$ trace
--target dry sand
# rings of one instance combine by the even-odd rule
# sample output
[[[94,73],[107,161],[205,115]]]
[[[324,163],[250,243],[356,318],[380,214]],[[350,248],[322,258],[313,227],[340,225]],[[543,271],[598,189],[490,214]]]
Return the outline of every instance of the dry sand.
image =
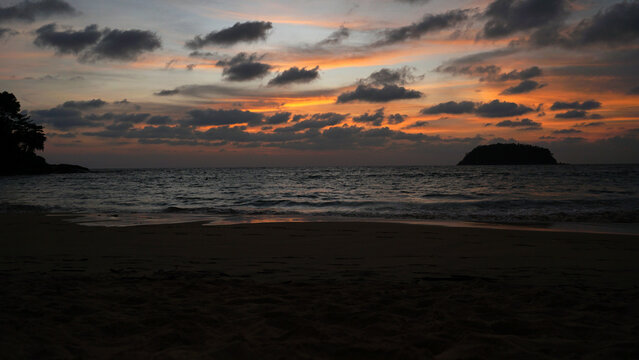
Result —
[[[639,236],[460,228],[384,223],[341,222],[333,223],[277,223],[219,226],[203,226],[197,223],[111,228],[83,226],[66,222],[62,217],[0,214],[0,357],[4,359],[102,358],[185,359],[321,358],[366,359],[485,359],[506,358],[531,359],[638,359],[639,351]]]

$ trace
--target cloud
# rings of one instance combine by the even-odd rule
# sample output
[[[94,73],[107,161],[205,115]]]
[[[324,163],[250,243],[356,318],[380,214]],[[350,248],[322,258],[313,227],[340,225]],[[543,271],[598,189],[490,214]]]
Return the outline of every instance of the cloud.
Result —
[[[591,110],[600,108],[602,104],[600,102],[593,100],[588,100],[581,103],[577,101],[569,103],[567,102],[556,102],[551,106],[551,110],[565,110],[569,109],[584,110]]]
[[[186,47],[193,50],[199,49],[205,46],[210,45],[229,46],[241,42],[253,42],[266,39],[269,30],[272,29],[272,22],[256,21],[252,22],[236,23],[232,26],[221,30],[212,32],[203,37],[198,35],[192,40],[186,42]]]
[[[331,45],[335,45],[341,43],[342,41],[350,36],[350,30],[344,26],[342,25],[339,29],[330,34],[327,38],[317,43],[317,46],[321,47],[324,46]]]
[[[45,124],[57,129],[66,131],[70,129],[82,127],[96,127],[101,125],[101,123],[83,117],[81,111],[77,109],[58,107],[46,110],[36,110],[31,112],[32,117],[35,122]]]
[[[352,120],[357,123],[361,123],[368,124],[374,126],[381,126],[383,121],[385,117],[384,112],[384,108],[380,108],[373,113],[369,115],[369,113],[365,113],[359,116],[352,117]]]
[[[57,31],[57,26],[54,22],[43,26],[36,30],[36,37],[34,40],[34,45],[41,47],[49,47],[54,48],[57,54],[78,54],[82,51],[97,43],[102,35],[101,31],[98,30],[98,26],[94,24],[87,26],[84,30],[74,31],[69,29],[61,31]]]
[[[441,103],[421,110],[420,113],[425,115],[438,114],[455,114],[474,113],[476,109],[475,103],[468,101],[463,101],[458,103],[454,101],[450,101],[445,103]]]
[[[515,121],[509,120],[504,120],[494,125],[498,127],[523,128],[525,130],[538,130],[542,128],[542,124],[527,118]]]
[[[556,113],[555,118],[562,119],[582,119],[587,117],[587,112],[582,110],[571,110],[566,112],[557,114]]]
[[[629,90],[628,93],[630,95],[639,95],[639,86],[638,86],[636,87],[635,87]]]
[[[289,112],[281,112],[273,115],[265,119],[265,123],[271,125],[275,125],[285,123],[287,123],[291,117],[292,114]]]
[[[0,7],[0,23],[10,21],[32,22],[36,20],[50,17],[56,15],[72,15],[76,14],[76,10],[69,4],[65,1],[61,0],[37,0],[35,1],[25,0],[12,6]]]
[[[173,89],[171,90],[162,90],[158,92],[154,93],[154,95],[159,96],[170,96],[175,95],[180,93],[180,90],[178,89]]]
[[[428,33],[436,32],[453,27],[467,20],[469,17],[470,10],[455,9],[441,14],[427,14],[420,21],[407,26],[391,29],[384,30],[381,34],[382,38],[372,45],[375,46],[389,45],[409,40],[420,38]]]
[[[546,86],[545,84],[539,84],[538,82],[531,80],[525,80],[515,86],[506,89],[500,94],[510,95],[515,94],[519,94],[528,93],[534,90],[542,88]]]
[[[339,95],[337,99],[337,103],[346,103],[354,101],[371,102],[378,103],[404,99],[415,99],[423,97],[423,93],[394,85],[386,85],[382,88],[377,88],[366,85],[358,85],[354,91],[346,92]]]
[[[587,122],[583,122],[581,123],[577,123],[572,127],[596,127],[603,126],[607,123],[603,122],[593,122],[585,123]]]
[[[573,45],[587,45],[597,43],[602,43],[607,45],[625,43],[636,40],[639,36],[639,2],[635,1],[624,1],[612,5],[605,9],[599,12],[591,18],[582,20],[575,28],[570,35],[570,43]]]
[[[94,24],[88,26],[83,30],[76,31],[68,29],[58,32],[56,23],[52,23],[43,26],[36,30],[36,37],[33,43],[40,47],[53,47],[58,54],[70,54],[79,55],[79,61],[95,61],[103,59],[125,61],[132,61],[137,59],[142,53],[155,50],[161,47],[161,42],[158,36],[153,32],[141,30],[126,30],[110,29],[98,30],[98,26]]]
[[[564,135],[569,134],[574,134],[583,133],[583,131],[576,129],[562,129],[560,130],[556,130],[551,133],[556,134],[560,134]]]
[[[533,109],[524,105],[504,101],[494,100],[492,102],[478,106],[476,112],[479,116],[486,117],[497,117],[518,116],[534,111]]]
[[[249,111],[245,111],[234,109],[232,110],[196,109],[188,112],[189,117],[181,122],[185,125],[196,127],[241,124],[260,124],[264,116],[262,114]]]
[[[167,116],[152,116],[146,120],[146,123],[152,125],[166,125],[174,123],[173,119],[171,117]]]
[[[403,85],[415,82],[424,78],[424,75],[417,76],[413,75],[415,68],[406,66],[396,69],[381,68],[381,70],[374,72],[364,79],[359,80],[360,84],[376,86],[393,85]]]
[[[523,50],[524,48],[520,46],[519,42],[512,42],[506,47],[493,50],[484,51],[464,56],[447,61],[447,63],[455,65],[466,65],[480,63],[484,62],[490,59],[498,58],[508,56],[514,54]]]
[[[390,124],[399,124],[404,122],[406,118],[406,116],[398,113],[394,114],[392,114],[388,116],[387,122]]]
[[[480,77],[480,81],[503,82],[513,80],[528,80],[542,75],[542,71],[537,65],[520,71],[518,70],[513,70],[503,74],[501,67],[494,65],[480,65],[476,66],[470,65],[441,65],[434,71],[448,73],[455,75],[459,75],[476,76]]]
[[[259,57],[254,53],[249,55],[246,53],[242,52],[227,60],[220,60],[215,65],[224,67],[223,72],[224,79],[228,81],[247,81],[252,80],[266,76],[269,72],[272,66],[257,61],[263,57]]]
[[[284,71],[268,82],[268,86],[278,86],[287,85],[293,83],[307,83],[313,81],[319,77],[319,66],[308,70],[305,68],[292,67]]]
[[[1,39],[6,38],[20,34],[18,32],[12,29],[8,28],[4,28],[0,27],[0,40],[3,40]]]
[[[409,129],[422,128],[430,125],[428,121],[416,121],[416,122],[405,127],[403,128],[405,129]]]
[[[568,0],[496,0],[489,4],[484,14],[488,20],[484,26],[482,35],[487,38],[499,38],[508,36],[517,32],[534,29],[556,22],[564,17],[567,13]]]
[[[143,52],[151,52],[161,47],[161,40],[156,34],[150,31],[140,30],[135,29],[131,30],[105,29],[100,40],[89,52],[84,54],[81,58],[86,61],[94,61],[102,59],[124,61],[135,61]]]
[[[275,129],[275,132],[279,133],[296,132],[312,129],[320,129],[329,126],[337,125],[346,119],[347,115],[335,113],[318,113],[312,115],[310,119],[300,121],[291,126],[280,128]]]
[[[66,108],[72,108],[80,110],[96,109],[102,107],[108,103],[100,99],[93,99],[86,101],[67,101],[62,104],[61,107]]]

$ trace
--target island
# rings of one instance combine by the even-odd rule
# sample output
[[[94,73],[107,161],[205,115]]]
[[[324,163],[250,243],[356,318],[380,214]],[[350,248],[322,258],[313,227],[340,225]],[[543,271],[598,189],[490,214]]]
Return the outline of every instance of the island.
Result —
[[[78,165],[62,164],[48,164],[44,158],[35,154],[36,150],[44,151],[44,143],[46,139],[42,126],[33,123],[28,116],[22,113],[20,104],[12,93],[4,91],[0,95],[0,175],[44,174],[59,173],[69,173],[90,172],[87,168]]]
[[[457,165],[537,165],[541,164],[556,165],[557,162],[552,153],[548,149],[532,145],[512,143],[508,144],[497,143],[499,144],[484,145],[478,146],[468,153]]]

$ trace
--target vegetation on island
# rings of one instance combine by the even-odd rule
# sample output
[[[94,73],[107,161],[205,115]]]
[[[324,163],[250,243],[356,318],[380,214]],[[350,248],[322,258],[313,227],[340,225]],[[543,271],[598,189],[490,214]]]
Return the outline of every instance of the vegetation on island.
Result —
[[[4,91],[0,95],[0,175],[31,174],[85,172],[89,170],[81,166],[64,164],[54,165],[48,164],[43,157],[36,155],[36,151],[43,151],[46,138],[43,127],[32,122],[29,116],[21,113],[21,105],[12,93]]]
[[[508,144],[497,143],[499,144],[484,145],[478,146],[468,153],[457,165],[526,165],[549,164],[557,164],[556,160],[553,156],[549,149],[531,145],[510,143]]]

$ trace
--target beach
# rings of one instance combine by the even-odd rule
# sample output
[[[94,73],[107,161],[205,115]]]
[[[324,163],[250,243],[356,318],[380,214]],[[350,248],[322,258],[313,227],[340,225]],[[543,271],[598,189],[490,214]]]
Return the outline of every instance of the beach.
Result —
[[[639,350],[636,338],[639,322],[639,237],[628,235],[435,226],[394,223],[356,222],[287,222],[204,226],[204,222],[122,227],[85,226],[69,222],[69,217],[38,214],[0,214],[2,233],[0,244],[0,345],[5,359],[44,358],[155,358],[162,359],[195,358],[235,359],[242,358],[444,359],[545,358],[638,358]]]

